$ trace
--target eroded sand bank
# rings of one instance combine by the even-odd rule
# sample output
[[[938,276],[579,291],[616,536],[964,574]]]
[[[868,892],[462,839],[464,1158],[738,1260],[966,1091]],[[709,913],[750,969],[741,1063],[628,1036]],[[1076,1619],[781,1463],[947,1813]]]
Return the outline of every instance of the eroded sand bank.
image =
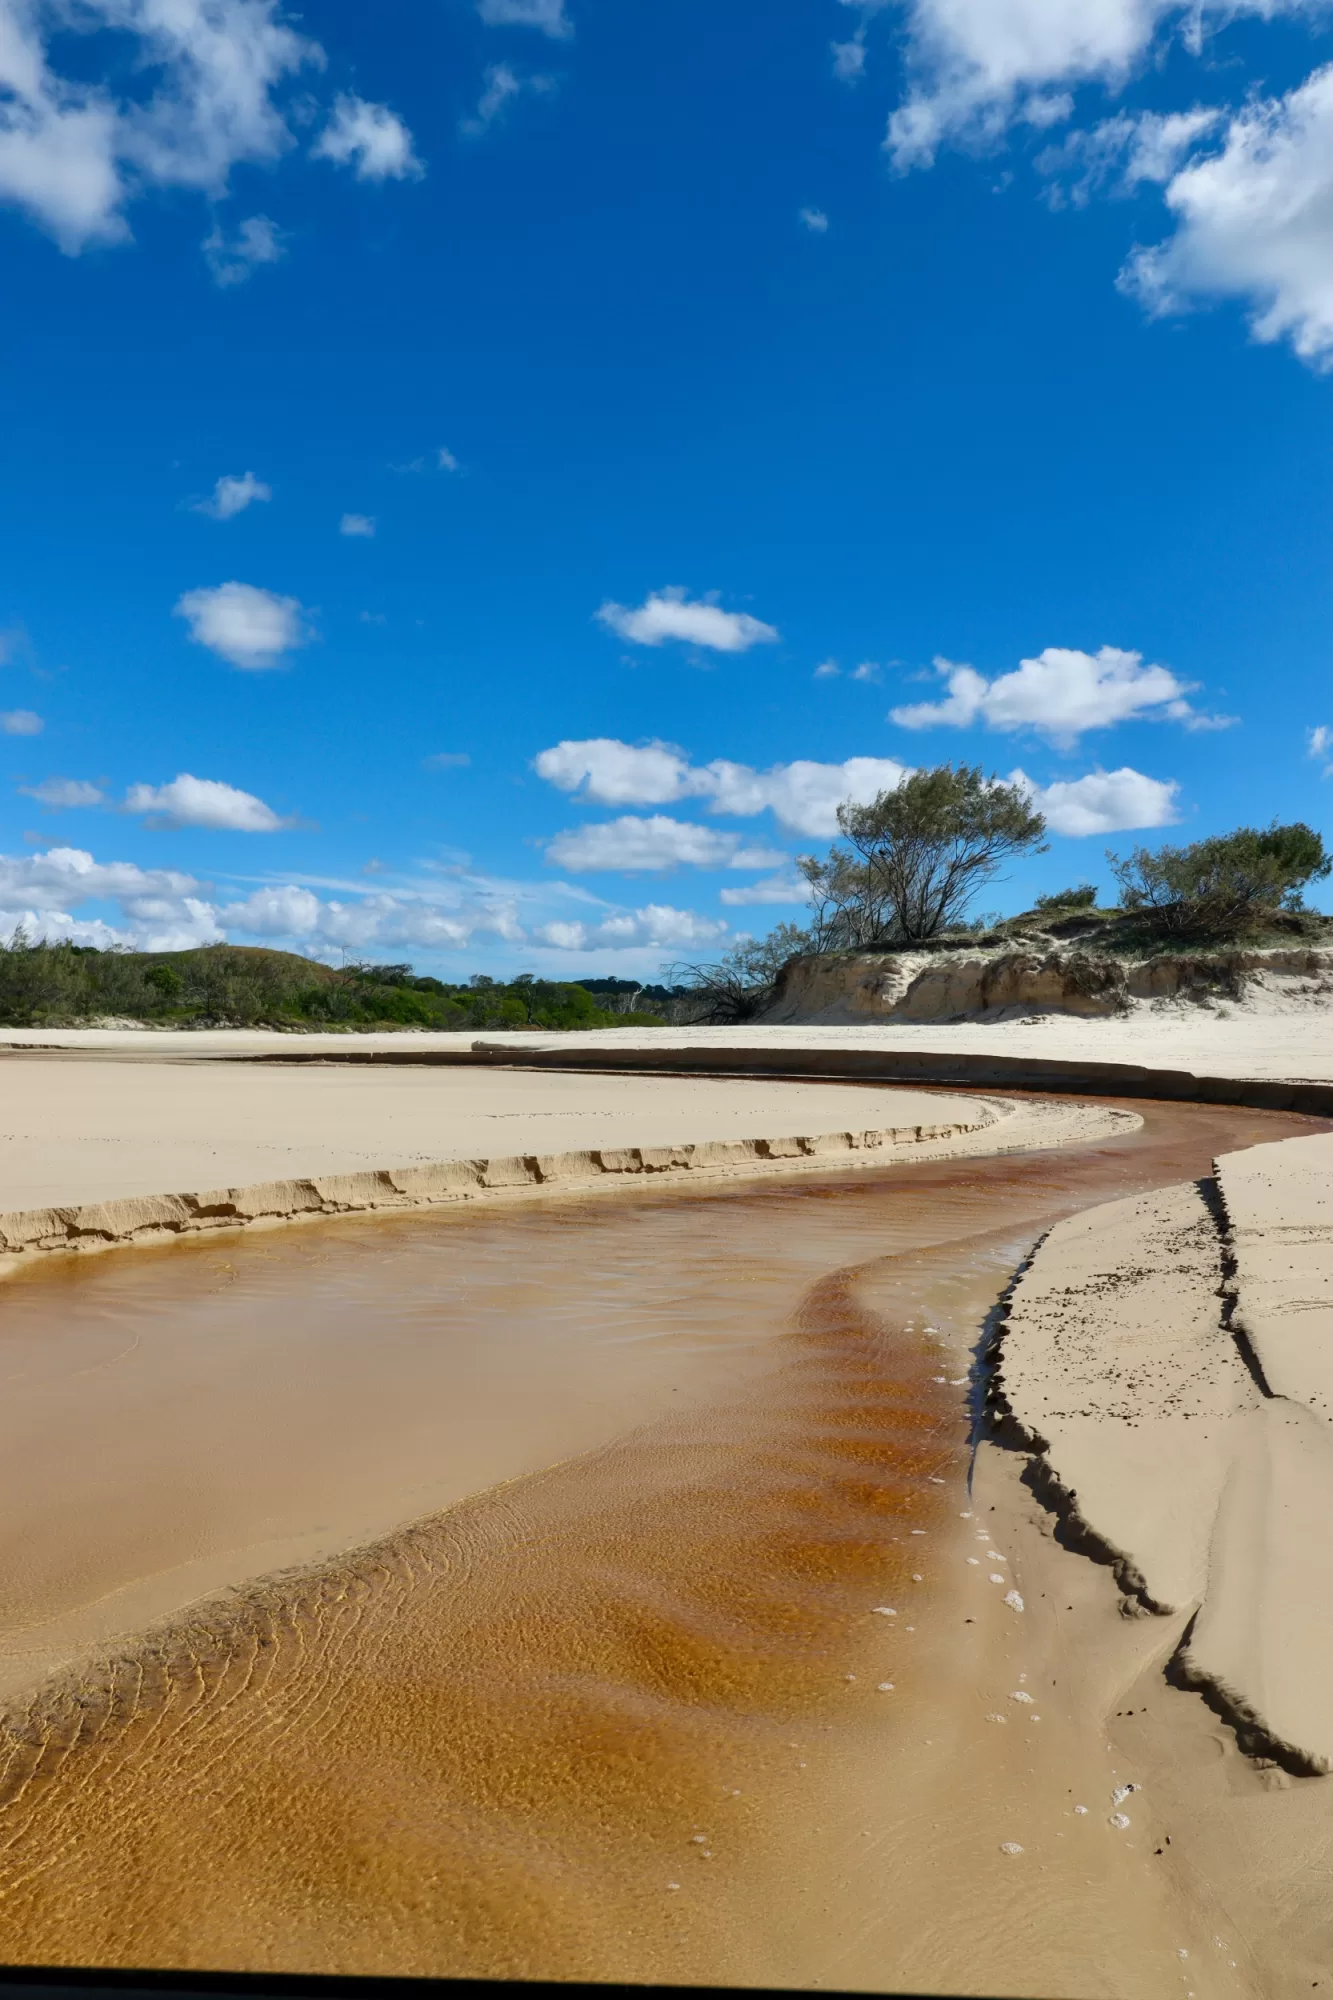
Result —
[[[1153,1611],[1194,1613],[1178,1660],[1178,1672],[1208,1689],[1251,1739],[1319,1773],[1333,1767],[1333,1554],[1319,1528],[1333,1506],[1333,1141],[1323,1134],[1226,1154],[1216,1162],[1216,1178],[1097,1208],[1056,1225],[1018,1282],[1009,1309],[997,1379],[1006,1408],[1040,1447],[1042,1463],[1076,1518],[1114,1557],[1121,1586]]]
[[[51,1252],[92,1251],[204,1233],[366,1212],[606,1191],[638,1178],[695,1183],[991,1152],[1079,1142],[1135,1120],[1133,1111],[873,1085],[547,1074],[503,1070],[275,1068],[9,1059],[3,1072],[10,1129],[0,1136],[0,1196],[23,1205],[0,1209],[0,1274]],[[287,1170],[281,1179],[246,1178],[280,1160]]]
[[[1134,1682],[1120,1681],[1128,1781],[1146,1795],[1125,1810],[1131,1825],[1148,1821],[1172,1871],[1187,1867],[1191,1891],[1216,1909],[1219,1937],[1264,1994],[1309,1991],[1327,1972],[1331,1944],[1326,1868],[1333,1851],[1333,1644],[1333,1555],[1327,1530],[1333,1494],[1333,1140],[1323,1134],[1219,1154],[1212,1176],[1067,1218],[1050,1232],[1015,1288],[1000,1342],[997,1381],[1001,1429],[1014,1420],[1034,1453],[1027,1487],[1046,1499],[1064,1545],[1109,1564],[1143,1635]],[[1026,1510],[1003,1448],[982,1445],[978,1475],[1008,1490],[1000,1511],[1021,1522]]]

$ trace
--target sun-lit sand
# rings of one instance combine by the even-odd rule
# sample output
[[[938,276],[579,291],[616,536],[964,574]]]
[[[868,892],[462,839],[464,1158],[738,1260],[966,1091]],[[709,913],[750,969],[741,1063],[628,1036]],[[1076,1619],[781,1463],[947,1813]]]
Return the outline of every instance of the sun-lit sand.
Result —
[[[987,1114],[969,1101],[828,1085],[647,1078],[628,1080],[447,1068],[313,1068],[193,1061],[62,1060],[12,1056],[0,1064],[0,1212],[419,1165],[443,1161],[764,1138],[933,1123],[982,1123]]]
[[[1118,1062],[1190,1069],[1200,1075],[1243,1076],[1333,1081],[1333,1008],[1324,1006],[1281,1012],[1242,1003],[1214,1007],[1186,1004],[1141,1007],[1124,1018],[1092,1019],[1055,1014],[1000,1021],[829,1026],[746,1026],[737,1028],[625,1029],[578,1035],[506,1034],[502,1042],[513,1047],[586,1048],[854,1048]],[[261,1030],[167,1031],[126,1029],[26,1030],[0,1029],[0,1048],[49,1047],[77,1051],[193,1057],[254,1054],[301,1055],[420,1051],[466,1052],[477,1038],[469,1034],[417,1034],[293,1035]]]

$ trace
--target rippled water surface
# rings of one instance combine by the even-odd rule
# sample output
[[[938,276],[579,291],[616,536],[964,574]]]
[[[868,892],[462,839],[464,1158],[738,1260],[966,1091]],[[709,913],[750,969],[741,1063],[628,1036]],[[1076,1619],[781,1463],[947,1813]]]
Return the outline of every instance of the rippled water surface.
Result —
[[[967,1458],[967,1349],[1019,1259],[1061,1212],[1207,1171],[1214,1152],[1314,1127],[1272,1114],[1147,1106],[1143,1133],[1061,1153],[944,1163],[710,1195],[665,1193],[471,1216],[413,1216],[115,1258],[22,1281],[0,1296],[0,1597],[11,1676],[149,1610],[175,1619],[15,1704],[0,1752],[0,1958],[94,1963],[565,1977],[782,1980],[802,1963],[781,1881],[806,1835],[801,1803],[834,1744],[859,1731],[891,1784],[895,1731],[931,1698],[913,1659],[948,1599],[940,1559],[956,1526]],[[240,1586],[191,1614],[176,1609],[224,1581]],[[274,1559],[320,1558],[264,1582]]]

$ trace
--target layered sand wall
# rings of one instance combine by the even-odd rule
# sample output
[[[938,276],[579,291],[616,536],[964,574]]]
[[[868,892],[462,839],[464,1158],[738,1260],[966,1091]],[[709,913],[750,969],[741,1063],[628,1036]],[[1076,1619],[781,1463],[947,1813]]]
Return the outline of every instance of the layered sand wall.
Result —
[[[917,952],[814,955],[797,958],[784,967],[766,1024],[917,1023],[999,1020],[1038,1011],[1106,1019],[1131,1012],[1137,1004],[1160,1000],[1219,998],[1237,1000],[1260,992],[1277,1004],[1333,996],[1333,953],[1309,949],[1241,950],[1215,954],[1164,954],[1144,961],[1071,950],[1042,948],[942,953]]]

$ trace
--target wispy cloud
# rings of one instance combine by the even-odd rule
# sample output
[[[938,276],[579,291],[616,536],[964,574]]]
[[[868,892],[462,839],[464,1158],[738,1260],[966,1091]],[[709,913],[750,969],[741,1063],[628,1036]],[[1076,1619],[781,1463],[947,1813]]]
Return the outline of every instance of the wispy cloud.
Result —
[[[522,76],[505,62],[486,67],[484,74],[483,88],[474,112],[460,120],[459,131],[462,136],[474,139],[484,136],[503,116],[510,103],[524,93],[547,94],[554,88],[554,79],[544,75]]]
[[[532,935],[540,941],[562,952],[582,952],[592,950],[630,951],[649,947],[665,950],[674,950],[712,943],[727,933],[727,922],[708,918],[667,905],[651,904],[635,910],[619,912],[596,922],[556,920],[539,927]]]
[[[763,869],[781,865],[787,857],[769,848],[747,843],[742,836],[657,814],[646,818],[628,816],[559,833],[547,845],[547,860],[572,872],[653,872],[671,870],[681,865],[728,870]]]
[[[242,476],[224,475],[219,477],[209,498],[192,503],[193,510],[219,521],[229,520],[256,502],[269,502],[272,496],[269,485],[257,479],[252,472],[246,471]]]
[[[484,24],[492,26],[516,26],[534,28],[554,40],[567,40],[573,37],[575,27],[565,11],[564,0],[478,0],[477,11]]]
[[[18,790],[24,795],[35,799],[51,810],[62,810],[97,807],[106,802],[106,793],[96,785],[86,781],[58,778],[50,778],[34,786],[19,786]]]
[[[719,899],[725,907],[805,906],[809,903],[810,896],[809,885],[800,877],[794,874],[771,876],[743,886],[725,887],[721,890]]]
[[[203,242],[202,249],[215,283],[220,287],[227,288],[246,282],[258,268],[280,261],[286,254],[284,234],[271,219],[263,215],[256,215],[241,222],[229,239],[218,224]]]

